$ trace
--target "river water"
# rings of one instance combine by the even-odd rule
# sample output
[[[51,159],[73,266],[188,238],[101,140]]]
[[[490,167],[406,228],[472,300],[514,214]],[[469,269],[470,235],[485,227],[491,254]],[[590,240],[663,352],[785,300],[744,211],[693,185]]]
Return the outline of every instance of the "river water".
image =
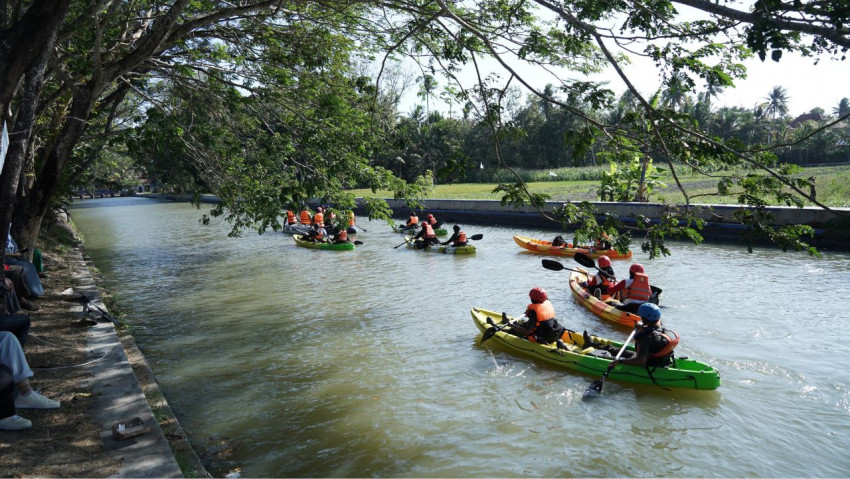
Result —
[[[674,243],[673,256],[651,261],[638,252],[654,284],[663,288],[663,323],[683,337],[677,353],[709,363],[722,372],[722,386],[716,391],[671,390],[607,381],[602,397],[582,402],[582,393],[594,377],[557,369],[478,344],[479,335],[469,313],[474,306],[521,315],[530,287],[545,287],[565,327],[625,339],[629,330],[596,318],[573,301],[567,285],[568,273],[542,269],[540,256],[524,252],[510,239],[514,233],[549,239],[551,231],[465,225],[468,234],[484,233],[476,255],[468,257],[433,254],[394,247],[403,240],[384,223],[363,221],[362,245],[352,252],[326,252],[296,247],[290,236],[278,233],[227,238],[228,224],[200,225],[200,211],[189,205],[136,198],[78,200],[71,211],[92,258],[121,305],[167,399],[211,472],[218,476],[240,467],[245,477],[517,477],[521,476],[846,477],[850,467],[850,354],[846,307],[850,296],[850,254],[827,253],[821,258],[763,248],[750,255],[741,246]],[[630,262],[614,261],[615,271],[624,276]]]

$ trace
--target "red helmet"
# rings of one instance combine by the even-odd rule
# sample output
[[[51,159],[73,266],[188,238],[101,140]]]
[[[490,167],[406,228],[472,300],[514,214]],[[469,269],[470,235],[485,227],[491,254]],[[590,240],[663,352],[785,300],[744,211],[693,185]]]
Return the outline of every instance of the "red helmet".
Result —
[[[539,287],[532,288],[529,293],[529,296],[532,301],[536,303],[541,303],[547,300],[548,296],[545,290]]]
[[[609,267],[611,263],[609,257],[605,255],[598,257],[598,263],[601,268]]]
[[[641,264],[637,263],[633,264],[632,264],[629,270],[630,273],[639,273],[643,274],[644,272],[644,268]]]
[[[425,217],[429,219],[434,218],[433,214],[429,214]]]
[[[421,225],[424,226],[428,225],[428,222],[427,221],[423,221],[422,220]]]

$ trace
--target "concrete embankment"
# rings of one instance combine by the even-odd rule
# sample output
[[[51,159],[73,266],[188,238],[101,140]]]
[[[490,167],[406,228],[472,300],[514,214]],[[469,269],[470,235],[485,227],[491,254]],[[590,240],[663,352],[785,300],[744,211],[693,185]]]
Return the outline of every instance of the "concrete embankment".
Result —
[[[424,202],[426,211],[437,215],[440,220],[450,223],[465,223],[528,227],[558,231],[562,230],[561,225],[545,218],[531,206],[515,207],[501,204],[498,200],[429,199]],[[850,208],[833,208],[829,211],[819,207],[803,207],[770,206],[764,210],[772,216],[774,227],[799,224],[810,226],[815,229],[815,237],[807,241],[820,249],[850,250]],[[734,214],[742,209],[753,209],[736,205],[721,205],[702,204],[693,206],[695,214],[706,222],[701,233],[707,241],[728,242],[738,241],[747,228],[734,220]],[[617,215],[625,224],[634,223],[637,217],[642,216],[658,221],[673,206],[657,203],[590,202],[598,211]],[[407,218],[409,210],[401,200],[386,199],[396,218]],[[152,197],[188,202],[191,198],[187,195],[153,194]],[[549,212],[564,204],[563,202],[546,202],[542,210]],[[205,203],[218,203],[218,198],[212,195],[204,195],[201,201]],[[354,211],[359,215],[366,214],[362,207]]]

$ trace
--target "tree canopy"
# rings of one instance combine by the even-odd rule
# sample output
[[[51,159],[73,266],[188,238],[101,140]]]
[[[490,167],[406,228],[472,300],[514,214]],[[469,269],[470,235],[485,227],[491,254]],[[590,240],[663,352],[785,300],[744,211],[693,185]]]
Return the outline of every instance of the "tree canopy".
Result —
[[[212,191],[224,200],[211,214],[225,216],[238,230],[276,228],[280,212],[315,197],[350,209],[354,199],[344,190],[357,186],[392,190],[397,198],[420,199],[433,171],[446,178],[459,178],[483,160],[464,153],[471,144],[491,152],[497,167],[513,171],[520,156],[519,140],[535,131],[533,158],[541,164],[574,164],[587,157],[638,167],[635,200],[647,200],[649,165],[663,166],[684,194],[686,204],[673,207],[661,223],[638,222],[645,235],[643,248],[652,255],[668,253],[664,240],[670,237],[700,238],[691,198],[676,176],[682,167],[699,171],[717,182],[719,191],[738,188],[741,204],[755,207],[737,218],[784,247],[806,248],[807,227],[769,228],[767,197],[792,205],[817,204],[813,179],[798,178],[795,167],[778,159],[791,140],[779,129],[783,92],[774,91],[764,110],[773,120],[762,139],[735,137],[735,122],[742,118],[735,109],[712,113],[710,98],[745,75],[741,61],[751,55],[780,62],[784,51],[841,62],[850,46],[850,6],[833,2],[759,0],[744,6],[699,0],[608,1],[498,0],[459,2],[440,0],[384,1],[128,1],[4,1],[0,29],[3,60],[0,102],[14,133],[2,175],[0,234],[13,216],[15,233],[24,245],[31,245],[47,212],[70,188],[85,181],[94,164],[124,154],[150,175],[190,191]],[[399,92],[390,65],[398,58],[412,58],[420,67],[424,116],[405,118],[396,111]],[[566,205],[552,220],[581,225],[578,234],[592,237],[606,230],[619,246],[629,244],[629,227],[607,215],[603,223],[589,206]],[[661,90],[650,97],[637,90],[622,68],[627,52],[653,59],[664,81]],[[467,123],[449,121],[430,109],[430,100],[442,83],[446,79],[443,95],[462,106]],[[498,187],[507,203],[543,204],[544,197],[530,194],[519,177]],[[555,74],[552,87],[538,91],[514,66],[518,62]],[[619,99],[608,85],[586,79],[606,65],[618,73],[628,92]],[[386,202],[367,197],[371,217],[388,218]],[[461,84],[457,73],[468,65],[480,72],[474,85]],[[837,118],[810,131],[809,139],[848,118],[839,104]],[[500,76],[480,74],[483,60],[493,59],[503,68]],[[514,86],[537,99],[521,108]],[[379,65],[374,73],[363,73],[363,62]]]

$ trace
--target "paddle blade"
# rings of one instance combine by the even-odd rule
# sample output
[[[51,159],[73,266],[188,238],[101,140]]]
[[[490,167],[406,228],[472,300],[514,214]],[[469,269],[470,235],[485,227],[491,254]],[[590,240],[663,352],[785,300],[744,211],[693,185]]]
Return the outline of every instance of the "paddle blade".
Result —
[[[357,241],[357,240],[353,242],[353,244],[358,245],[360,245],[365,244],[361,241]]]
[[[475,234],[471,236],[470,235],[469,239],[474,240],[479,240],[483,239],[483,234]]]
[[[565,266],[561,263],[555,260],[543,259],[542,262],[542,266],[546,269],[557,271],[565,270]]]
[[[578,252],[574,254],[574,259],[580,264],[586,267],[596,268],[594,260],[590,256],[583,253]]]
[[[603,387],[604,380],[597,380],[590,384],[584,392],[582,399],[583,400],[594,398],[601,395]]]
[[[483,344],[486,340],[490,339],[499,330],[495,327],[489,327],[482,335],[482,337],[479,343],[479,344]]]

